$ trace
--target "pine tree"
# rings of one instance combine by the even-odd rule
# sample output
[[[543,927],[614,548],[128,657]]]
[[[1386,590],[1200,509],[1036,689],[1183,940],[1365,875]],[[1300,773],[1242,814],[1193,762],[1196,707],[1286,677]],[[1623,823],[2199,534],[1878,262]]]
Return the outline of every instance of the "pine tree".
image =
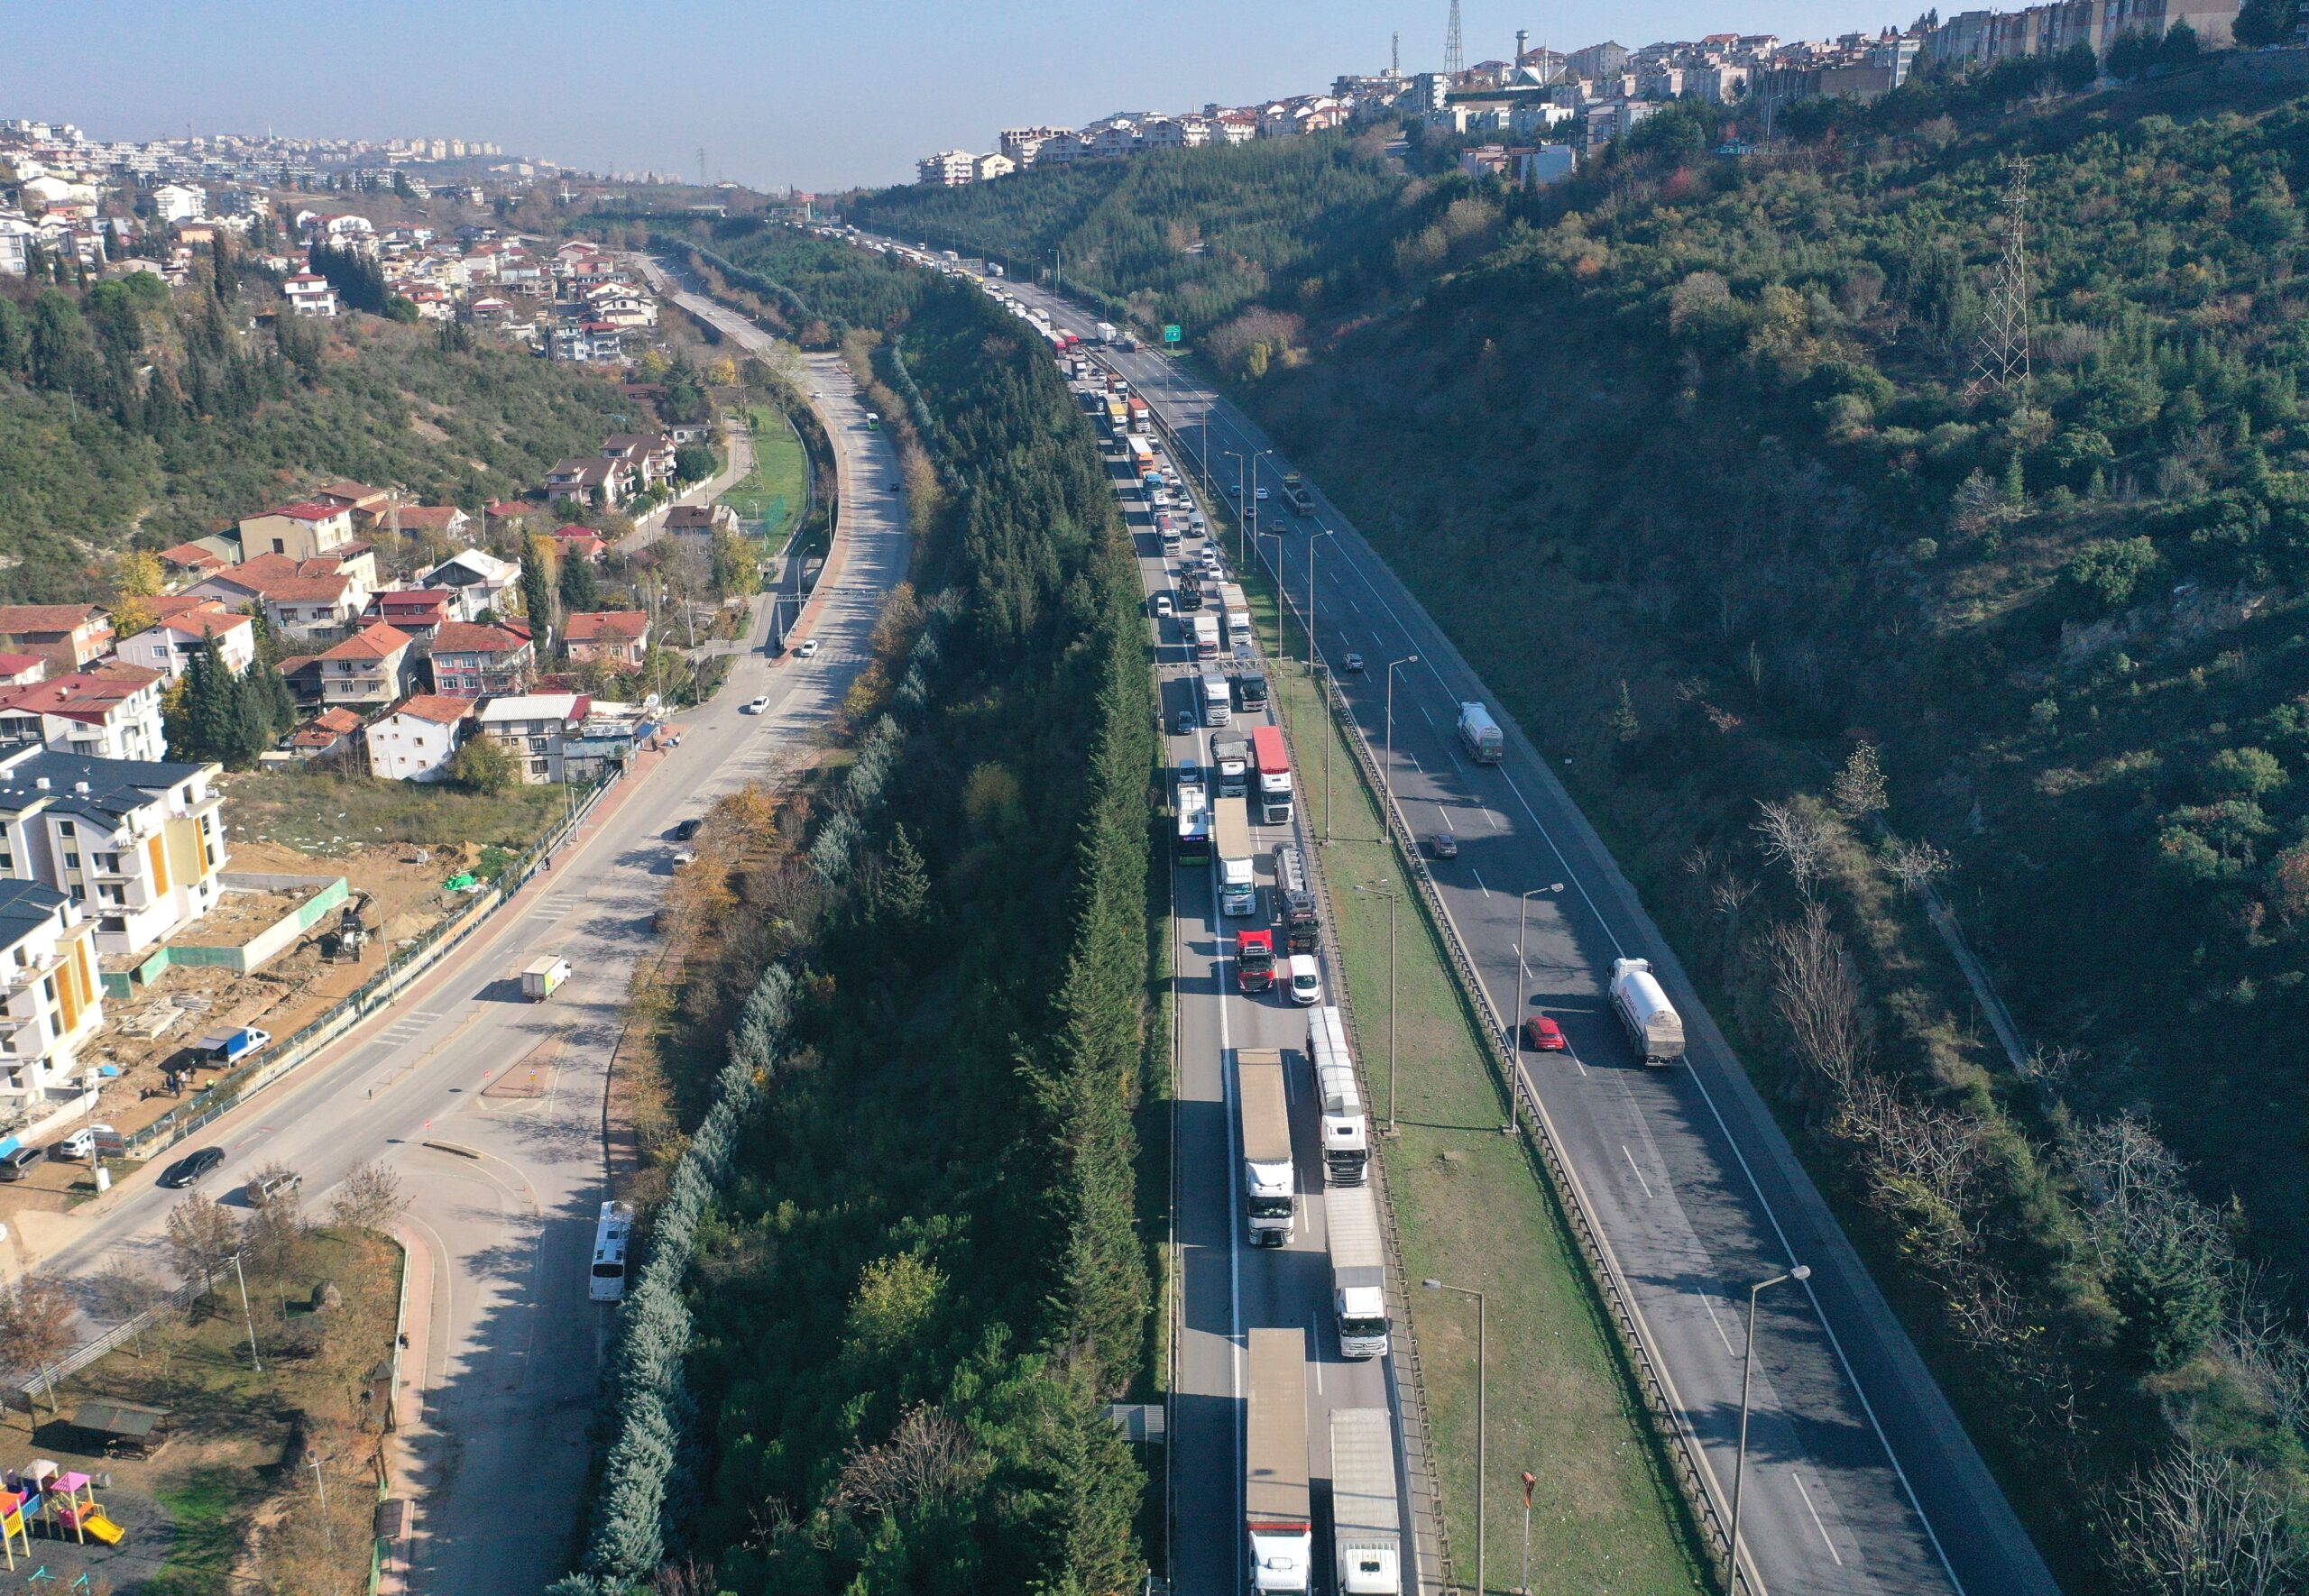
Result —
[[[538,655],[543,657],[548,652],[548,636],[554,619],[554,580],[550,553],[546,537],[532,532],[524,540],[520,585],[525,614],[529,623]]]

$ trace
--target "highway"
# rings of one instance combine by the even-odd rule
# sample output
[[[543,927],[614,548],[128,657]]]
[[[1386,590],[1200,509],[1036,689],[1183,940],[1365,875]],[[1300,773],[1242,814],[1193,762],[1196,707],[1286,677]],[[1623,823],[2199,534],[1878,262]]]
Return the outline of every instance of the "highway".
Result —
[[[1453,731],[1461,701],[1497,702],[1445,633],[1318,488],[1313,516],[1293,516],[1280,494],[1285,462],[1258,429],[1177,360],[1099,349],[1193,458],[1206,449],[1213,478],[1252,483],[1260,552],[1295,606],[1303,605],[1314,546],[1316,640],[1328,664],[1359,652],[1369,668],[1338,680],[1373,748],[1387,749],[1394,796],[1413,832],[1454,831],[1460,855],[1430,868],[1498,1017],[1551,1014],[1570,1037],[1573,1057],[1522,1054],[1524,1069],[1635,1304],[1643,1333],[1725,1518],[1729,1518],[1750,1288],[1801,1261],[1812,1274],[1762,1296],[1742,1518],[1749,1588],[1773,1592],[1969,1592],[1971,1596],[2050,1596],[2057,1588],[1993,1479],[1637,897],[1537,748],[1505,717],[1507,758],[1488,767],[1464,758]],[[1692,1036],[1685,1067],[1647,1069],[1633,1057],[1604,998],[1610,961],[1622,954],[1651,959]],[[1208,1082],[1210,1006],[1226,1041],[1280,1034],[1257,1005],[1234,1000],[1181,1013],[1189,1102]],[[1239,1261],[1246,1324],[1300,1312],[1311,1291],[1280,1291],[1294,1252]],[[1218,1489],[1185,1401],[1172,1446],[1182,1527],[1191,1521],[1187,1495]],[[1094,316],[1043,290],[1007,285],[1063,329],[1090,338]],[[1182,1393],[1208,1390],[1218,1348],[1199,1344],[1191,1323],[1182,1364]],[[1217,983],[1221,956],[1205,927],[1181,982]],[[1183,1206],[1192,1182],[1182,1182],[1181,1224],[1206,1235],[1218,1218]],[[1388,665],[1417,657],[1396,672],[1392,737],[1385,719]],[[1189,1297],[1217,1289],[1190,1255]],[[1182,1115],[1182,1169],[1198,1158]],[[1519,959],[1519,913],[1532,894]]]
[[[832,562],[804,623],[823,644],[814,659],[768,656],[769,606],[756,604],[752,641],[713,700],[674,720],[683,741],[606,797],[607,814],[396,1007],[176,1151],[217,1145],[228,1157],[201,1188],[234,1206],[252,1169],[279,1160],[301,1172],[307,1205],[317,1211],[354,1166],[378,1158],[398,1171],[413,1198],[406,1225],[432,1270],[420,1423],[403,1432],[414,1450],[419,1496],[408,1589],[443,1595],[540,1590],[565,1572],[584,1501],[598,1370],[614,1310],[587,1300],[591,1246],[607,1169],[605,1091],[631,974],[660,949],[650,922],[673,867],[669,829],[750,782],[770,780],[804,755],[866,663],[880,600],[905,574],[909,546],[894,453],[887,436],[869,431],[853,382],[834,356],[810,359],[821,413],[839,451],[846,555]],[[83,1278],[122,1250],[149,1253],[166,1273],[159,1236],[177,1196],[141,1175],[78,1214],[42,1266]],[[514,972],[540,952],[567,956],[575,974],[548,1003],[521,1002]],[[768,344],[766,334],[742,324],[734,335]],[[758,694],[769,700],[759,716],[741,711]]]

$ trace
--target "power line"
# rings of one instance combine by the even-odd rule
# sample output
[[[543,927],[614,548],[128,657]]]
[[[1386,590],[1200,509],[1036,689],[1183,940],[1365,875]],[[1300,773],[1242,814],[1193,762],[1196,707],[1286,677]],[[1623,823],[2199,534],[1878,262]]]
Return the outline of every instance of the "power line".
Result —
[[[2029,161],[2025,157],[2008,157],[2008,184],[2004,201],[2003,249],[1983,319],[1980,346],[1966,392],[1969,398],[2018,389],[2025,400],[2031,377],[2029,289],[2025,242]]]
[[[1464,70],[1464,53],[1462,39],[1461,11],[1459,0],[1451,0],[1445,52],[1445,72],[1453,78]]]

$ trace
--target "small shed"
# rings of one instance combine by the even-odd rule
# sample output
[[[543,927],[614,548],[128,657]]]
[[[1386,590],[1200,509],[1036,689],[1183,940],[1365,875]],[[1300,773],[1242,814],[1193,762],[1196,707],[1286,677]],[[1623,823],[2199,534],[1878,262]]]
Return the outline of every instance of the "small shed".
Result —
[[[89,1440],[89,1451],[100,1451],[106,1456],[138,1458],[149,1457],[167,1441],[171,1415],[170,1410],[123,1401],[99,1399],[82,1402],[69,1422]]]

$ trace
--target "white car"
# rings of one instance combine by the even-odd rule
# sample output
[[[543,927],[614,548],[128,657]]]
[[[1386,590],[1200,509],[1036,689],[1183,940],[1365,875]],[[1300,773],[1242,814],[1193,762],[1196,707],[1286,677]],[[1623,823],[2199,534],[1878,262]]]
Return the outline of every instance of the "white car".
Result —
[[[1302,1006],[1316,1006],[1322,1003],[1322,981],[1319,961],[1312,954],[1293,954],[1288,963],[1290,996],[1293,1004]]]
[[[96,1124],[83,1126],[50,1148],[49,1157],[57,1160],[86,1160],[95,1151],[101,1140],[117,1145],[119,1138],[113,1126],[107,1124]]]
[[[762,695],[748,702],[743,708],[742,712],[754,715],[765,714],[769,703],[768,695]]]
[[[1167,618],[1173,615],[1174,608],[1172,595],[1165,592],[1155,594],[1153,602],[1153,614],[1158,618]]]
[[[820,647],[820,640],[813,637],[800,644],[796,652],[801,658],[814,657],[818,652]]]
[[[1269,490],[1264,487],[1260,487],[1256,490],[1256,497],[1258,501],[1264,502],[1269,500],[1271,496]]]

